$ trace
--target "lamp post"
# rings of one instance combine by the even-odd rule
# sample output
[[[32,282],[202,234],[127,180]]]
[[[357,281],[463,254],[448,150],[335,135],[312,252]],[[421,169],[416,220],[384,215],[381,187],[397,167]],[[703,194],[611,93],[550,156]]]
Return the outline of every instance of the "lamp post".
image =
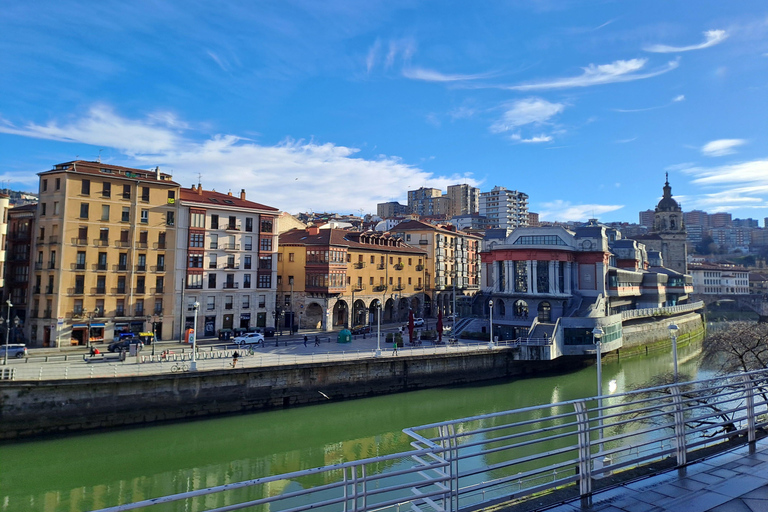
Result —
[[[11,309],[13,306],[9,298],[6,302],[8,307],[7,311],[6,330],[5,347],[3,361],[3,365],[7,365],[8,353],[8,349],[10,329],[10,321]]]
[[[597,385],[598,411],[598,422],[599,428],[598,433],[600,442],[599,450],[602,454],[603,448],[602,440],[603,436],[602,403],[602,379],[601,356],[602,349],[601,340],[604,333],[602,329],[597,325],[592,331],[593,339],[593,345],[594,343],[596,348],[597,376]]]
[[[489,321],[490,339],[488,347],[489,349],[493,349],[495,345],[494,346],[493,331],[493,301],[492,299],[488,301],[490,311],[489,316]]]
[[[674,382],[677,383],[678,379],[678,368],[677,345],[677,340],[678,326],[675,324],[670,324],[668,327],[671,339],[672,345],[673,360],[674,370]]]
[[[190,366],[190,371],[196,371],[196,336],[198,311],[200,306],[200,303],[196,301],[192,305],[194,313],[194,323],[192,331],[193,351],[192,356],[192,360]]]
[[[99,314],[99,309],[97,306],[93,311],[88,314],[87,332],[86,337],[87,335],[87,345],[90,350],[91,344],[91,332],[93,317]]]
[[[381,301],[377,299],[376,301],[377,315],[377,349],[375,353],[375,357],[380,357],[381,355],[380,343],[381,331]]]

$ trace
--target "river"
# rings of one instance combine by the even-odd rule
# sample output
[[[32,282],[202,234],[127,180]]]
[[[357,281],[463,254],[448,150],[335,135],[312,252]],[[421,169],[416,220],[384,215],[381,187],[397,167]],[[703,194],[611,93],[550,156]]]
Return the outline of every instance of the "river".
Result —
[[[401,432],[403,428],[451,419],[596,395],[596,366],[592,366],[568,373],[533,377],[510,381],[442,388],[289,409],[157,426],[116,430],[57,438],[0,444],[0,512],[79,512],[169,494],[408,450],[410,438]],[[665,352],[603,362],[603,394],[618,393],[646,382],[655,375],[672,370],[672,356]],[[679,349],[680,374],[697,375],[700,344]],[[162,510],[189,510],[177,507]]]

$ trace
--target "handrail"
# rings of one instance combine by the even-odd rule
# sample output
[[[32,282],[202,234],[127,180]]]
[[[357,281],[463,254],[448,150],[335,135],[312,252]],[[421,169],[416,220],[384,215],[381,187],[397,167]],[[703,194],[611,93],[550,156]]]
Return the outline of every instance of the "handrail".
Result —
[[[267,503],[274,509],[309,510],[326,506],[361,511],[403,510],[468,511],[514,500],[518,502],[534,497],[539,500],[556,489],[563,494],[560,500],[588,496],[602,484],[601,479],[612,474],[612,481],[621,481],[622,472],[632,469],[632,478],[637,478],[639,472],[682,467],[708,449],[708,454],[732,447],[735,442],[754,443],[758,433],[768,425],[768,370],[663,385],[602,397],[601,403],[593,397],[535,406],[428,424],[402,430],[412,438],[412,451],[260,478],[102,509],[98,512],[115,512],[182,500],[198,500],[186,506],[202,511],[207,503],[224,502],[203,497],[240,488],[264,486],[278,480],[291,483],[282,494],[270,492],[251,493],[262,498],[240,503],[228,501],[225,507],[205,509],[211,511],[234,510]],[[322,473],[323,478],[301,479]]]

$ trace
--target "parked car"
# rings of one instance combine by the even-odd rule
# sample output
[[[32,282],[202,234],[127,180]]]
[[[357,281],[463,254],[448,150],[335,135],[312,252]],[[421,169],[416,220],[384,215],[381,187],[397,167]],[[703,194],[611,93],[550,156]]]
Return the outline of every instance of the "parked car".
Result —
[[[355,335],[358,334],[370,333],[371,331],[371,326],[369,325],[358,325],[351,328],[351,334]]]
[[[10,344],[6,345],[0,345],[0,358],[5,358],[7,353],[7,358],[21,358],[27,356],[27,347],[23,344]]]
[[[423,318],[414,318],[414,327],[423,327],[425,324],[425,322]]]
[[[116,352],[127,351],[130,349],[130,345],[134,345],[143,344],[140,338],[136,337],[130,337],[132,338],[125,337],[118,341],[113,342],[109,344],[107,350],[110,352]]]
[[[233,342],[238,345],[249,344],[264,344],[264,336],[259,333],[254,332],[252,333],[247,333],[241,336],[234,338]]]

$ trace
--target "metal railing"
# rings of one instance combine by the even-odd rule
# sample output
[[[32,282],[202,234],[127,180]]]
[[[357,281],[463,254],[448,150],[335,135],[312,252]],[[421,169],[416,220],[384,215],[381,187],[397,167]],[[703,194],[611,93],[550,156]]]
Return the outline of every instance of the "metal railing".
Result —
[[[514,501],[518,503],[535,497],[537,504],[553,504],[580,496],[584,497],[623,478],[636,478],[642,474],[685,466],[691,461],[747,442],[752,443],[768,424],[768,370],[649,388],[603,397],[601,403],[593,397],[471,417],[404,429],[413,438],[411,451],[218,486],[106,508],[98,512],[113,512],[184,500],[186,508],[216,512],[269,504],[269,510],[376,511],[470,511]],[[222,507],[205,508],[212,495],[219,495]],[[267,485],[280,480],[282,492],[267,492]],[[612,475],[611,483],[601,479]]]
[[[704,307],[704,303],[700,301],[687,304],[655,308],[647,308],[623,311],[621,312],[622,320],[633,318],[638,318],[656,316],[666,316],[698,310]]]

